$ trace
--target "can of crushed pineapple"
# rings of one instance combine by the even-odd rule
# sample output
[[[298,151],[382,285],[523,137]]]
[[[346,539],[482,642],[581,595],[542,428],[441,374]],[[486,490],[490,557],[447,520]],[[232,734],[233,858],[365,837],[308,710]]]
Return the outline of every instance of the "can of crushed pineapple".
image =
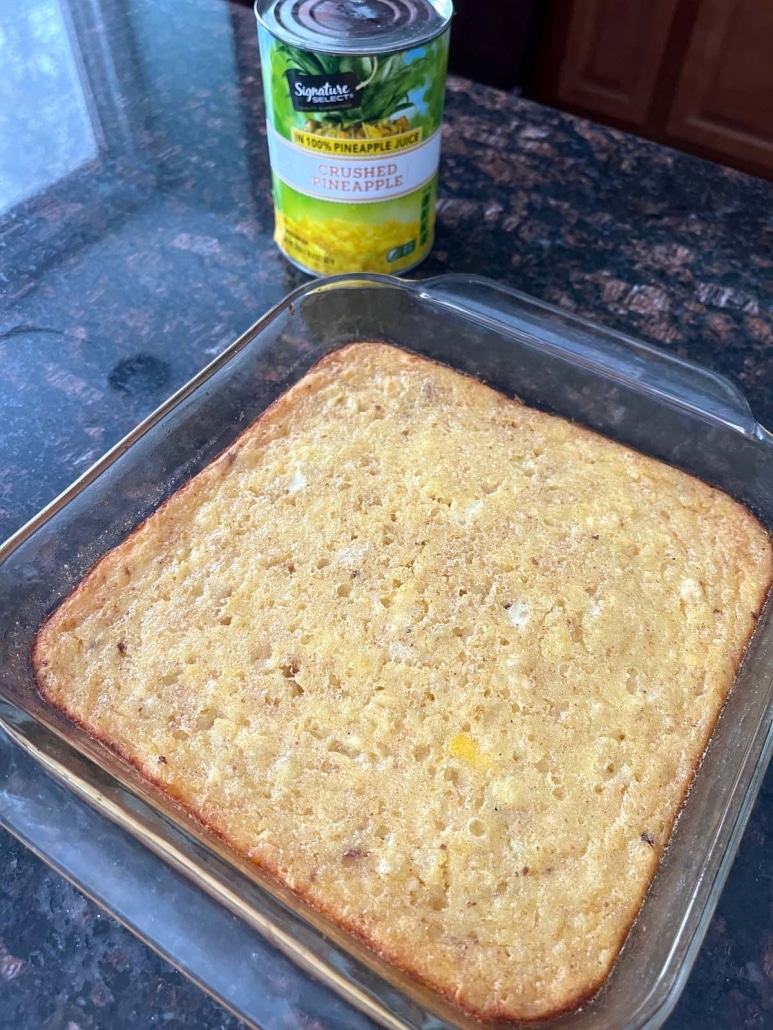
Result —
[[[288,259],[309,274],[328,274],[359,271],[403,272],[425,259],[433,244],[441,125],[444,101],[451,0],[255,0],[257,17],[275,212],[275,241]]]

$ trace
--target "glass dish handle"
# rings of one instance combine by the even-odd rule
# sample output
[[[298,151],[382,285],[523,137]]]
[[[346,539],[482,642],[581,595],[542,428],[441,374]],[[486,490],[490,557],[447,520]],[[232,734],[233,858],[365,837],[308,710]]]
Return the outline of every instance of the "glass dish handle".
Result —
[[[594,370],[607,378],[657,397],[664,401],[700,414],[703,418],[719,422],[750,438],[773,442],[773,435],[756,421],[744,395],[729,379],[709,369],[615,330],[610,329],[483,277],[449,274],[415,283],[422,294],[462,315],[512,334],[538,348],[555,353],[574,363]]]

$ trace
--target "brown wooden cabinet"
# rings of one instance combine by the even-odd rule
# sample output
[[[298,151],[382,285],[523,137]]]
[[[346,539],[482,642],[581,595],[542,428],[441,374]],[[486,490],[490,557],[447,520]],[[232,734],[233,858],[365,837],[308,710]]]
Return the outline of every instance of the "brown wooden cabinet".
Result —
[[[678,0],[589,0],[574,5],[568,25],[568,45],[561,63],[557,92],[564,101],[590,108],[609,117],[640,124],[644,121],[664,51],[667,45],[669,31]]]
[[[751,164],[765,166],[773,175],[773,0],[704,0],[698,12],[666,126],[667,134],[677,140],[684,140]]]
[[[534,70],[525,92],[539,100],[592,117],[773,179],[773,0],[547,0],[533,62]]]

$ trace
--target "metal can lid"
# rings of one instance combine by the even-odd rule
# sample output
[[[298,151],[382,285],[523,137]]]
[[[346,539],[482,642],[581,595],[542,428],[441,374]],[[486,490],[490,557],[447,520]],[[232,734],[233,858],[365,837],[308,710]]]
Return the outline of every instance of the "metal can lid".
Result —
[[[452,0],[256,0],[255,10],[259,23],[271,34],[285,43],[311,51],[340,54],[381,54],[418,46],[439,36],[447,27],[453,12]]]

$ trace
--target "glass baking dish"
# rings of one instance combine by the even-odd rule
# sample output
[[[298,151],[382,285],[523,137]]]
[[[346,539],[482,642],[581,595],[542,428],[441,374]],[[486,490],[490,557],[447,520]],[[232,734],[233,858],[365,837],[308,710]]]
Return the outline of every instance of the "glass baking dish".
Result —
[[[734,496],[773,529],[773,437],[754,420],[744,398],[731,383],[712,372],[483,279],[451,275],[413,283],[371,274],[319,280],[294,291],[12,538],[0,550],[0,720],[13,739],[76,794],[147,847],[359,1011],[386,1027],[432,1029],[481,1026],[384,962],[223,845],[175,807],[117,757],[47,706],[35,690],[28,650],[39,623],[104,552],[121,541],[171,493],[203,467],[320,357],[344,343],[368,339],[384,340],[428,356],[472,374],[534,406],[563,415],[698,476]],[[665,1021],[685,983],[739,843],[773,746],[773,637],[770,601],[765,607],[736,682],[722,714],[646,900],[606,985],[588,1005],[549,1023],[558,1030],[653,1030]]]

